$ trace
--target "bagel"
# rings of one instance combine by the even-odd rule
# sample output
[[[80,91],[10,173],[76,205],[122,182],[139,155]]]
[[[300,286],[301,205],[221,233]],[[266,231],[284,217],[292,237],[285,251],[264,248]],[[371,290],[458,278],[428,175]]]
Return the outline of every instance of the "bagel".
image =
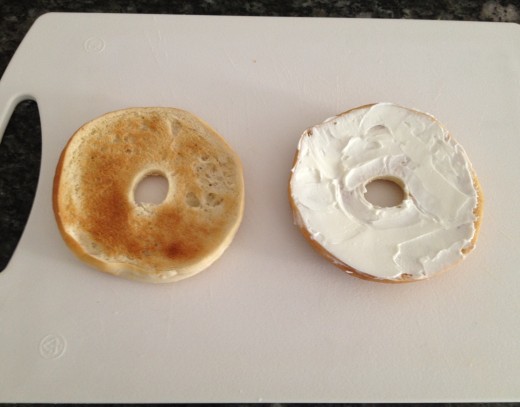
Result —
[[[85,124],[72,136],[62,152],[55,174],[53,192],[53,209],[59,230],[68,247],[81,259],[99,270],[119,276],[155,283],[172,282],[195,275],[217,260],[232,241],[242,219],[244,203],[244,187],[242,169],[239,158],[221,136],[206,123],[191,113],[175,108],[147,107],[126,109],[108,113]],[[151,175],[161,175],[168,180],[168,192],[163,202],[158,204],[138,203],[133,195],[136,185],[144,178]]]
[[[390,103],[379,103],[354,108],[306,130],[300,138],[289,181],[289,199],[295,222],[305,237],[318,252],[341,269],[357,277],[373,281],[396,283],[423,280],[434,276],[458,263],[475,247],[483,213],[483,196],[477,176],[464,150],[436,118],[429,114]],[[366,200],[367,184],[379,179],[392,181],[402,188],[404,201],[395,206],[381,207]]]

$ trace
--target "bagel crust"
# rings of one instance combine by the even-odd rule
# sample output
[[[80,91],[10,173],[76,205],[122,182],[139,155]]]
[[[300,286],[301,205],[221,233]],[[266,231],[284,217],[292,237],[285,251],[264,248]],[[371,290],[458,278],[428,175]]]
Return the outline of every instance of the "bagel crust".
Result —
[[[244,203],[244,184],[241,164],[239,158],[221,136],[206,123],[191,113],[175,108],[148,107],[126,109],[108,113],[83,125],[71,138],[62,153],[55,174],[53,196],[53,207],[58,227],[65,242],[78,257],[99,270],[124,277],[155,283],[172,282],[192,276],[206,268],[222,255],[231,242],[242,219]],[[169,186],[165,200],[160,204],[137,203],[134,198],[135,186],[145,177],[156,175],[166,177]]]
[[[301,137],[294,160],[289,185],[289,200],[295,222],[303,235],[316,251],[340,269],[361,279],[387,283],[401,283],[425,280],[452,267],[464,259],[475,247],[483,215],[483,194],[478,178],[464,150],[432,115],[389,103],[380,103],[357,107],[340,114],[306,130]],[[385,208],[370,203],[365,199],[366,184],[378,179],[392,180],[403,188],[404,201],[397,206]]]

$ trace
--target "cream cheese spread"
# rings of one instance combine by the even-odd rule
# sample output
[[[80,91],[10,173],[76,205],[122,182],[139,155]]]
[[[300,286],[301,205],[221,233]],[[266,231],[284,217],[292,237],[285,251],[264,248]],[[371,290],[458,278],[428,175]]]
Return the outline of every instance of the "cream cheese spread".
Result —
[[[478,203],[477,191],[473,182],[471,165],[464,150],[432,116],[389,103],[382,103],[356,109],[330,119],[305,131],[300,140],[290,182],[291,197],[297,211],[296,221],[306,228],[312,238],[339,262],[377,279],[398,280],[402,278],[423,279],[445,269],[465,257],[463,250],[469,247],[476,232],[474,211]],[[405,197],[402,203],[393,207],[378,207],[365,199],[366,185],[376,179],[391,179],[403,187]]]

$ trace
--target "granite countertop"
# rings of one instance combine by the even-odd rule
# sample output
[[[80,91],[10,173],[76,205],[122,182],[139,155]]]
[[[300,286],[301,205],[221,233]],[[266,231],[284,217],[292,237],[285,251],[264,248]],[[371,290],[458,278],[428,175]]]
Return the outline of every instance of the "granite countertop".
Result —
[[[40,1],[27,4],[23,2],[8,0],[0,3],[0,76],[4,72],[17,47],[37,17],[45,13],[54,11],[71,12],[99,12],[233,15],[341,17],[363,18],[413,19],[520,22],[520,3],[503,1],[474,1],[468,0],[452,1],[396,0],[384,2],[353,0],[294,0],[286,3],[270,0],[223,1],[213,0],[181,0],[173,2],[164,0],[143,1],[133,0],[96,0],[74,1],[56,0],[45,2]],[[19,104],[4,134],[0,150],[0,271],[4,269],[18,241],[31,207],[33,195],[37,182],[41,144],[38,111],[35,102],[26,101]],[[505,405],[514,403],[501,403]]]

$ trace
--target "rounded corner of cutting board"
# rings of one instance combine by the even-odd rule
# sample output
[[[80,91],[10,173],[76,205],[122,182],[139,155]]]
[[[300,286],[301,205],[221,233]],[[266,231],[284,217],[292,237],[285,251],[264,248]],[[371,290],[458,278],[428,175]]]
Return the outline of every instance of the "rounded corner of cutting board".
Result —
[[[50,20],[54,20],[58,14],[62,14],[58,12],[45,12],[37,17],[33,23],[32,27],[38,26],[43,24],[47,24],[49,19]]]

